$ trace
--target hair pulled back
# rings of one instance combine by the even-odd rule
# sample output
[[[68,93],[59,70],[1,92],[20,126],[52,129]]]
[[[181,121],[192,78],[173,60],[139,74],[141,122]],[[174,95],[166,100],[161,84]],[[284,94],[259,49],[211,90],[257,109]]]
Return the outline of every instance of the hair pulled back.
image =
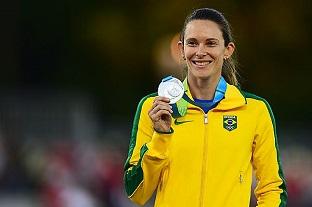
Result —
[[[222,33],[222,35],[224,40],[225,48],[230,42],[234,42],[229,22],[226,20],[222,13],[214,9],[208,8],[202,8],[194,10],[191,14],[190,14],[186,17],[183,28],[180,35],[180,39],[183,44],[184,44],[184,40],[185,30],[188,23],[194,20],[209,20],[215,22],[219,27]],[[236,67],[236,62],[235,58],[231,56],[231,57],[225,60],[224,61],[222,68],[222,75],[226,80],[229,84],[236,85],[240,84],[239,83],[237,78],[238,74]]]

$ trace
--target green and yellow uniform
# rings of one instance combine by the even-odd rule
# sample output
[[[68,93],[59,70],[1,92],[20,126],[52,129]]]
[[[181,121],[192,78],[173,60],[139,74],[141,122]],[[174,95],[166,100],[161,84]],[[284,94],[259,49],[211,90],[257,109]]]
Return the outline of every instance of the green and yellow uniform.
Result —
[[[206,113],[192,101],[190,91],[185,91],[188,98],[186,113],[182,116],[172,120],[172,131],[166,134],[154,131],[152,122],[148,115],[148,111],[152,106],[155,94],[144,97],[138,106],[134,121],[128,156],[125,166],[125,174],[124,178],[126,191],[130,199],[137,204],[143,205],[151,196],[156,189],[155,207],[249,207],[252,179],[252,168],[258,181],[255,191],[258,207],[281,207],[286,206],[287,195],[284,177],[280,164],[276,133],[275,122],[271,109],[267,102],[263,99],[254,95],[240,91],[237,87],[227,84],[223,99],[215,106]]]

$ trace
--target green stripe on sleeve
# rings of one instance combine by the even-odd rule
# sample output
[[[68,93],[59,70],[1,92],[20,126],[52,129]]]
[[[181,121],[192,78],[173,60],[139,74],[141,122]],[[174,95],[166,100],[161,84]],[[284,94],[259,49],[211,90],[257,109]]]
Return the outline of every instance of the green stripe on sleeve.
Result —
[[[157,93],[152,93],[142,98],[138,105],[136,113],[134,118],[129,147],[128,156],[125,163],[124,168],[124,180],[126,191],[129,197],[132,194],[142,181],[143,179],[143,172],[141,166],[141,164],[143,156],[147,150],[147,149],[146,145],[143,145],[140,152],[140,157],[139,162],[135,166],[130,164],[130,160],[132,156],[136,143],[138,128],[140,118],[143,104],[149,97],[153,97],[157,96]]]
[[[137,134],[139,122],[140,117],[143,104],[149,97],[153,97],[157,96],[157,93],[152,93],[142,98],[138,105],[136,113],[134,118],[132,131],[131,134],[130,142],[129,147],[128,156],[124,166],[124,170],[127,170],[130,166],[130,160],[133,153],[134,147],[135,147]]]
[[[272,109],[271,108],[268,102],[264,99],[255,95],[250,93],[244,92],[246,98],[251,98],[262,101],[264,102],[269,112],[272,122],[274,130],[275,144],[275,146],[277,153],[278,168],[279,167],[278,173],[283,182],[282,183],[279,187],[283,190],[283,191],[280,196],[281,203],[280,203],[279,207],[286,207],[288,194],[287,196],[286,182],[284,177],[284,173],[283,173],[280,159],[278,143],[277,136],[276,124]]]
[[[135,191],[143,180],[143,172],[141,164],[142,162],[143,157],[145,153],[148,149],[146,145],[146,144],[142,146],[140,153],[140,158],[138,164],[134,166],[125,172],[124,179],[125,183],[125,187],[127,195],[130,197]]]

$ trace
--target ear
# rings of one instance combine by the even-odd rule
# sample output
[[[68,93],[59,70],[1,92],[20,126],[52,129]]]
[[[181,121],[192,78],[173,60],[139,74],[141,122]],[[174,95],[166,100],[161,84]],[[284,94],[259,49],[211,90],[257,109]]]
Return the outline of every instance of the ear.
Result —
[[[180,41],[177,43],[180,53],[181,57],[185,60],[186,58],[185,57],[184,50],[184,46],[182,41]]]
[[[232,42],[231,42],[226,46],[224,55],[224,59],[227,59],[231,57],[235,50],[235,44]]]

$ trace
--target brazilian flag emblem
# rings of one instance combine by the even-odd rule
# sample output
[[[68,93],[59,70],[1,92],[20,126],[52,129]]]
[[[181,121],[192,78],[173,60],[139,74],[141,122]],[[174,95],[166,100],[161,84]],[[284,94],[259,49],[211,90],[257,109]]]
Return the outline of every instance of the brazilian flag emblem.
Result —
[[[237,116],[231,115],[224,115],[223,118],[223,126],[226,130],[231,131],[237,128]]]

